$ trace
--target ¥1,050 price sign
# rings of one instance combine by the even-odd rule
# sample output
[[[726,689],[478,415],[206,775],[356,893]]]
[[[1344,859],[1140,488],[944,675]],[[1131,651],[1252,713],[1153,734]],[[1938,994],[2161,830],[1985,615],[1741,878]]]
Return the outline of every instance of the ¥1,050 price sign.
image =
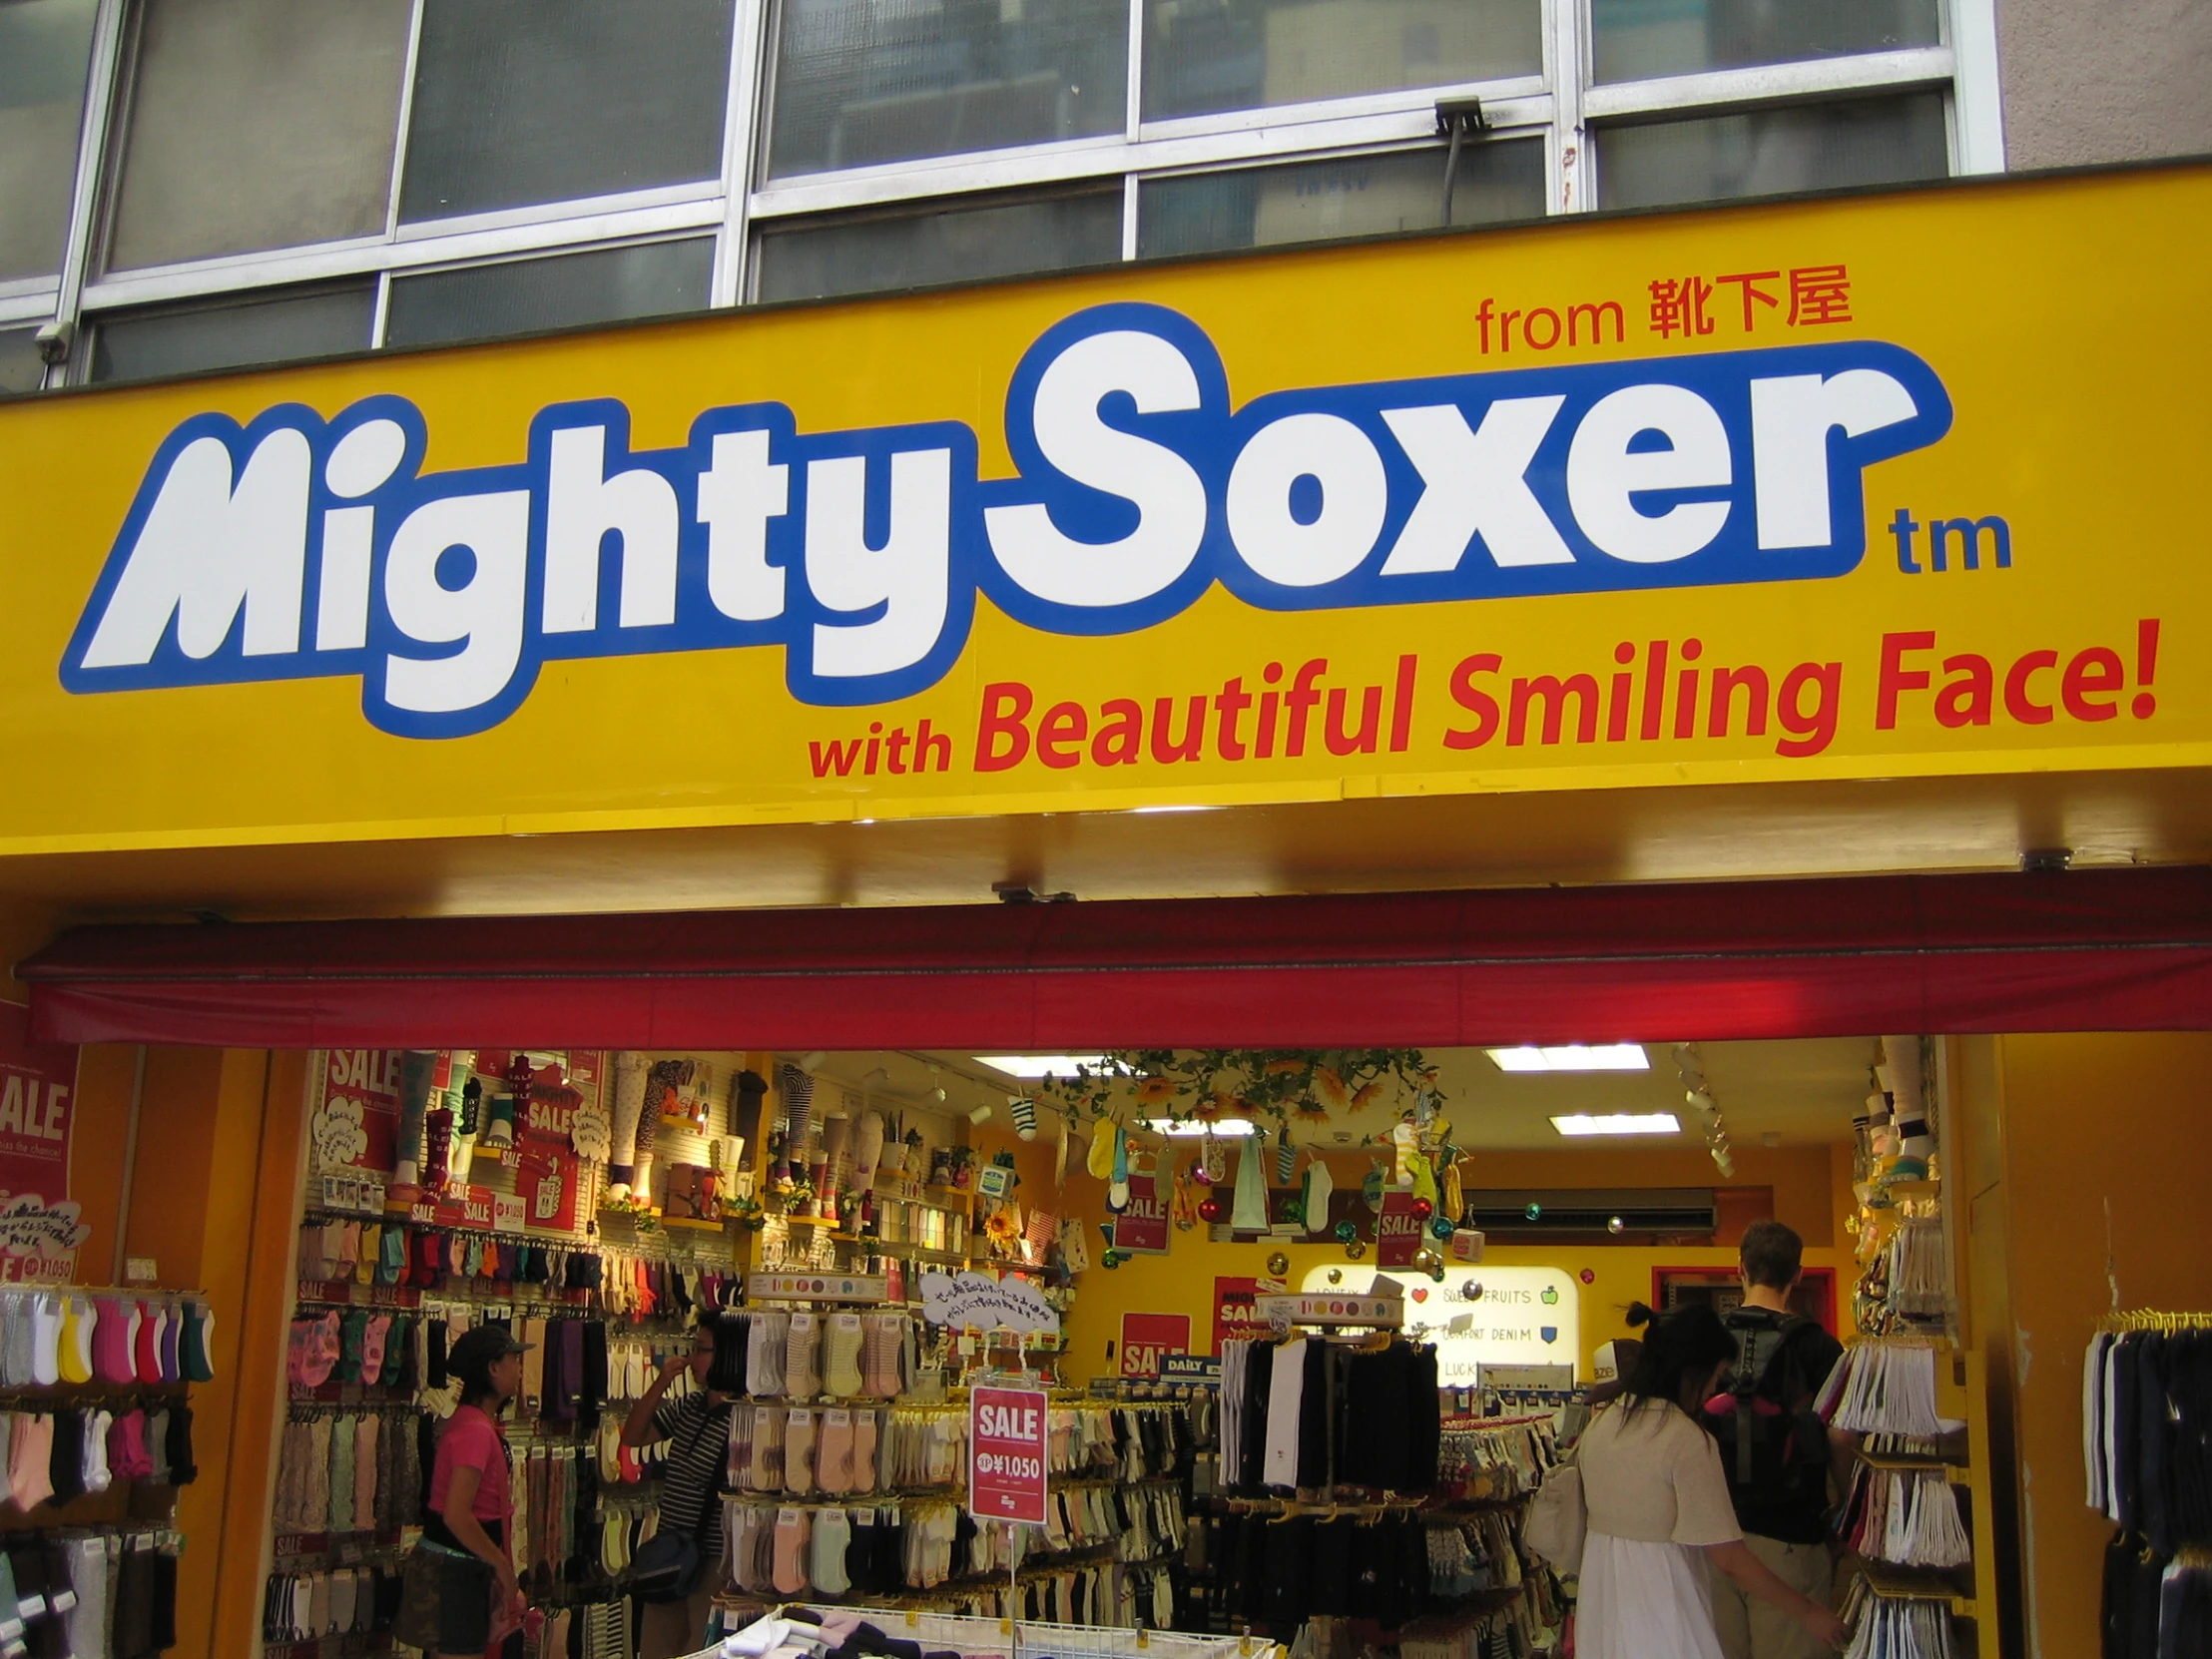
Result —
[[[1048,1445],[1047,1394],[1039,1389],[977,1386],[971,1394],[969,1509],[976,1518],[1037,1525],[1045,1524],[1047,1499],[1046,1476]]]

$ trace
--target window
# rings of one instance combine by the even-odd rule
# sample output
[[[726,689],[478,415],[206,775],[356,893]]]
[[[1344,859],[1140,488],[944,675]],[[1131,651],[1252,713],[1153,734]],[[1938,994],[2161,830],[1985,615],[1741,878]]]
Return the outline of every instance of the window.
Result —
[[[1874,186],[1942,177],[1947,172],[1945,128],[1941,96],[1931,94],[1776,108],[1739,114],[1602,128],[1595,134],[1599,192],[1605,207],[1643,207],[1851,186]]]
[[[377,235],[385,229],[411,0],[359,0],[302,6],[295,0],[147,0],[141,19],[107,266],[122,271]]]
[[[375,305],[372,282],[256,297],[242,302],[115,317],[100,321],[95,338],[91,378],[95,383],[207,372],[233,367],[280,362],[366,349]]]
[[[36,391],[41,387],[44,365],[36,344],[34,328],[0,330],[0,393],[16,393]]]
[[[1192,254],[1339,238],[1435,229],[1441,222],[1444,161],[1440,148],[1211,173],[1144,182],[1139,190],[1139,257]],[[1468,226],[1544,215],[1543,145],[1537,140],[1492,141],[1463,149],[1454,183],[1451,224]]]
[[[400,218],[413,222],[716,179],[721,175],[731,55],[732,0],[424,0]]]
[[[781,10],[770,153],[771,173],[780,177],[1118,132],[1126,122],[1127,26],[1122,7],[1097,0],[994,0],[989,4],[880,3],[876,0],[788,0]]]
[[[1113,262],[1120,257],[1122,198],[1117,188],[1057,199],[950,205],[921,212],[821,225],[796,225],[767,232],[760,239],[759,297],[764,300],[822,297],[909,287],[957,280],[1054,271]]]
[[[383,343],[390,346],[425,345],[657,315],[707,307],[713,257],[713,240],[700,238],[490,265],[393,279]]]
[[[1542,52],[1540,0],[1145,0],[1144,115],[1153,120],[1541,74]]]
[[[53,276],[60,271],[76,172],[96,10],[95,0],[0,0],[0,280]]]
[[[0,330],[76,322],[82,345],[49,380],[132,377],[377,346],[424,346],[747,303],[852,295],[1162,258],[1508,223],[1599,208],[1648,208],[1920,181],[2002,164],[1987,63],[1996,0],[0,0]],[[1435,107],[1474,95],[1485,120],[1462,150],[1447,211]]]
[[[1590,0],[1595,78],[1600,84],[1936,45],[1939,37],[1936,0]]]

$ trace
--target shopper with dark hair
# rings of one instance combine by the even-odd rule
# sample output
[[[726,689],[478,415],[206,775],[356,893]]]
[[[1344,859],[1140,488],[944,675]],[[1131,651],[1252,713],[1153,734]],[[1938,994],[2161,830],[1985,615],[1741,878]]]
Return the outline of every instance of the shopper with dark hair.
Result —
[[[698,1572],[693,1584],[679,1599],[643,1602],[638,1659],[678,1659],[702,1649],[715,1597],[727,1584],[727,1557],[722,1545],[721,1496],[733,1402],[730,1394],[709,1387],[716,1369],[719,1321],[711,1314],[693,1331],[688,1352],[668,1360],[646,1393],[632,1404],[622,1429],[622,1443],[635,1448],[666,1438],[670,1443],[659,1507],[658,1532],[691,1535],[697,1542]],[[678,1378],[690,1374],[692,1390],[675,1399],[665,1397]]]
[[[521,1630],[525,1605],[507,1543],[513,1514],[509,1452],[499,1417],[520,1386],[525,1346],[497,1326],[480,1326],[461,1335],[447,1355],[447,1369],[457,1382],[459,1403],[439,1434],[424,1523],[421,1564],[410,1567],[410,1596],[431,1604],[415,1609],[431,1618],[431,1659],[472,1659]]]
[[[1708,1404],[1708,1423],[1718,1437],[1735,1513],[1749,1551],[1781,1580],[1811,1599],[1826,1603],[1832,1596],[1833,1566],[1827,1521],[1832,1463],[1849,1452],[1848,1437],[1834,1436],[1811,1406],[1844,1350],[1832,1335],[1790,1305],[1802,1276],[1803,1240],[1779,1221],[1762,1220],[1748,1227],[1739,1249],[1744,1302],[1723,1320],[1736,1351],[1722,1388]],[[1716,1574],[1711,1585],[1724,1659],[1809,1659],[1818,1652],[1800,1624],[1748,1595],[1739,1584]]]
[[[1708,1564],[1749,1593],[1801,1623],[1813,1639],[1829,1648],[1841,1647],[1847,1631],[1832,1610],[1787,1586],[1745,1548],[1714,1439],[1701,1425],[1700,1411],[1735,1356],[1735,1345],[1714,1311],[1695,1306],[1658,1320],[1639,1303],[1630,1309],[1629,1324],[1650,1328],[1621,1397],[1595,1415],[1575,1449],[1588,1516],[1576,1624],[1577,1659],[1722,1659],[1708,1587]]]

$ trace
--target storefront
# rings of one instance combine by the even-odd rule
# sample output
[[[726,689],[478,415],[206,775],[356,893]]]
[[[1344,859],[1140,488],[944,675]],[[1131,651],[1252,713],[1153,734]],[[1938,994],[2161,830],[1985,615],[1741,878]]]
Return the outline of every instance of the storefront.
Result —
[[[918,1301],[907,1276],[972,1262],[1048,1283],[1059,1340],[1028,1339],[1077,1387],[1237,1338],[1244,1296],[1355,1293],[1390,1264],[1417,1308],[1495,1290],[1578,1313],[1463,1360],[1428,1326],[1468,1413],[1588,1379],[1629,1299],[1707,1294],[1762,1216],[1792,1225],[1841,1336],[1907,1230],[1941,1269],[1879,1301],[1932,1354],[1939,1414],[1965,1443],[1913,1452],[1962,1495],[1971,1561],[1890,1582],[1971,1629],[1953,1651],[2086,1647],[2109,1528],[2080,1503],[2081,1361],[2100,1315],[2207,1303],[2191,1177],[2205,1136],[2181,1102],[2203,1069],[2211,944],[2200,785],[2211,733],[2185,480],[2202,443],[2191,227],[2212,178],[2197,168],[1942,189],[1406,240],[54,397],[0,409],[11,789],[0,819],[36,1057],[77,1068],[23,1276],[138,1287],[215,1312],[211,1377],[141,1375],[126,1391],[189,1389],[200,1478],[68,1513],[175,1564],[175,1652],[291,1651],[334,1579],[357,1612],[404,1521],[416,1377],[373,1367],[370,1330],[429,1369],[433,1315],[600,1325],[610,1403],[697,1299],[805,1300],[780,1271],[866,1282],[858,1301]],[[1479,1264],[1398,1264],[1404,1210],[1362,1191],[1404,1109],[1497,1217]],[[643,1481],[543,1485],[533,1564],[585,1605]],[[1523,1134],[1533,1101],[1649,1115],[1708,1081],[1732,1145],[1692,1099],[1685,1134],[1598,1153]],[[1925,1187],[1856,1191],[1899,1152],[1853,1126],[1869,1075],[1914,1070],[1937,1154]],[[1508,1097],[1484,1047],[1633,1043],[1635,1081]],[[1203,1499],[1188,1468],[1111,1591],[1157,1609],[1157,1578]],[[1018,1057],[1165,1054],[1087,1104],[998,1064]],[[1102,1597],[1101,1545],[1133,1518],[1090,1505],[1035,1571]],[[901,1334],[901,1384],[1007,1359],[925,1318]],[[1177,1625],[1275,1625],[1184,1566],[1167,1573]],[[533,1430],[547,1454],[608,1478],[590,1409]],[[1240,1141],[1218,1197],[1174,1193],[1201,1143]],[[353,1527],[332,1525],[334,1438],[354,1448]],[[1152,1118],[1257,1122],[1262,1133],[1165,1135]],[[1524,1636],[1555,1622],[1533,1574],[1510,1621]],[[1336,1188],[1326,1235],[1281,1211]],[[1189,1055],[1235,1051],[1243,1068],[1169,1076]]]

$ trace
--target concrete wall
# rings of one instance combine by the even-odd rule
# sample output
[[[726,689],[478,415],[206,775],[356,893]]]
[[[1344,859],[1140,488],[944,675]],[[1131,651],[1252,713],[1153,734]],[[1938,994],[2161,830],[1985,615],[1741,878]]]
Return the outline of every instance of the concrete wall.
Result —
[[[1995,0],[2006,163],[2013,170],[2124,162],[2212,152],[2212,0]]]

